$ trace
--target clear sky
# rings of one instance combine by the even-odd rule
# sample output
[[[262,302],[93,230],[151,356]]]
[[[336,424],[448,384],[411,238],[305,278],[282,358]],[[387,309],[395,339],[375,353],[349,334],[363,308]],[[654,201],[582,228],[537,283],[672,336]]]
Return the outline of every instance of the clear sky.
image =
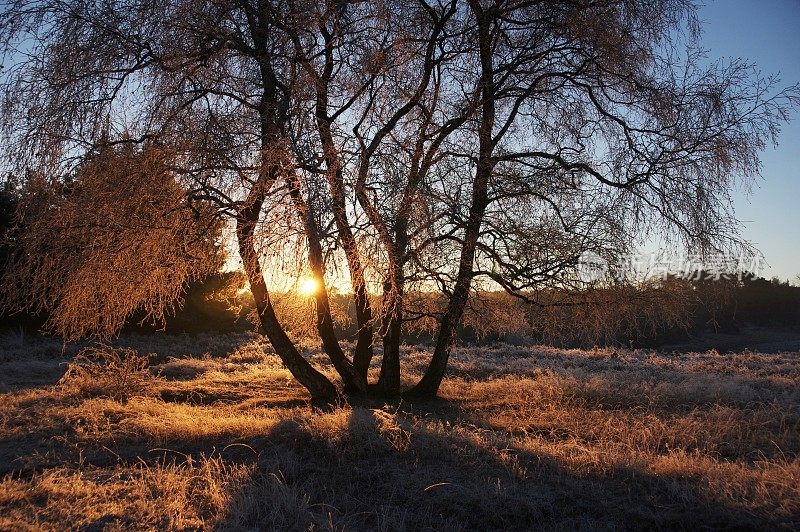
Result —
[[[769,147],[763,154],[763,177],[748,195],[742,192],[735,193],[735,205],[738,218],[745,223],[744,237],[750,241],[763,253],[768,264],[761,274],[768,278],[774,276],[797,283],[800,272],[800,113],[795,112],[791,123],[783,127],[777,148]],[[699,13],[703,26],[702,46],[709,51],[709,57],[739,57],[755,62],[764,73],[779,73],[783,84],[788,85],[800,82],[800,0],[708,0]]]

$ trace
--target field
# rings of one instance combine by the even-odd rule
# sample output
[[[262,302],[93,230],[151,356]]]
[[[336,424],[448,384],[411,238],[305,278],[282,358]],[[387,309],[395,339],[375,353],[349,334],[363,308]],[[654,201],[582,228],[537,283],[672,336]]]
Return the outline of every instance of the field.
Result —
[[[150,370],[118,370],[90,375],[75,366],[62,378],[77,347],[65,349],[56,341],[8,334],[0,358],[0,529],[254,529],[417,530],[673,528],[800,528],[800,352],[671,353],[641,350],[565,350],[542,346],[457,348],[439,401],[422,403],[364,403],[315,413],[263,339],[255,335],[123,337],[118,343],[152,354]],[[427,362],[425,347],[407,347],[404,362],[409,381]],[[332,376],[322,357],[309,347],[307,355]]]

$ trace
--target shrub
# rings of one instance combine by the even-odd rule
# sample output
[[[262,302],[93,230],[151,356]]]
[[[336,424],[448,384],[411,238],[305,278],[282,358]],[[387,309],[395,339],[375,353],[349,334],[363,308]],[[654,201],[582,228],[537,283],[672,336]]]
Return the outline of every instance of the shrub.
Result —
[[[152,354],[140,355],[133,348],[117,348],[102,344],[82,349],[68,366],[58,384],[83,396],[108,397],[125,404],[131,397],[155,395],[156,391],[156,384],[161,381],[161,376],[151,373],[149,360]]]

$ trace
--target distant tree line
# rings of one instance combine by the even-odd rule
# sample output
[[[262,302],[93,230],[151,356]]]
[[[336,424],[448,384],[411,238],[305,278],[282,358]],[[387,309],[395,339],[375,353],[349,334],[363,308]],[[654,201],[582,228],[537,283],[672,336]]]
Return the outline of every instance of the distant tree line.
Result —
[[[712,332],[736,334],[749,325],[800,331],[800,287],[775,278],[770,280],[750,274],[713,280],[707,279],[702,273],[690,279],[674,276],[662,280],[637,283],[623,283],[583,290],[571,289],[540,296],[556,303],[552,306],[530,305],[503,292],[474,293],[468,303],[463,324],[459,327],[457,338],[462,343],[533,342],[575,347],[608,346],[653,347],[686,341]],[[243,279],[241,273],[230,272],[211,276],[190,286],[186,293],[184,306],[166,320],[165,331],[178,333],[217,330],[225,332],[251,330],[252,324],[248,317],[254,309],[249,298],[240,294]],[[295,338],[315,339],[313,315],[309,310],[314,303],[291,292],[278,297],[279,303],[293,309],[296,319],[286,325]],[[350,294],[332,293],[332,307],[337,309],[337,334],[353,342],[357,334],[356,317]],[[435,341],[435,320],[409,320],[404,328],[403,341],[429,343]],[[421,300],[433,308],[443,304],[436,293],[415,293],[415,308],[422,308]]]
[[[686,341],[710,332],[738,333],[747,325],[800,331],[800,287],[775,278],[770,280],[750,274],[713,279],[701,272],[691,278],[671,276],[663,280],[634,283],[620,283],[587,289],[551,290],[539,300],[550,300],[554,305],[530,305],[503,292],[474,292],[468,303],[463,323],[457,331],[457,341],[464,343],[533,342],[570,347],[613,346],[653,347]],[[257,321],[252,300],[246,289],[246,277],[239,271],[211,273],[188,284],[180,295],[180,303],[159,322],[155,323],[140,311],[129,317],[122,331],[144,334],[160,332],[179,334],[242,332],[252,330]],[[315,316],[312,299],[291,292],[275,295],[275,302],[287,317],[286,328],[294,340],[315,340]],[[337,336],[354,342],[358,333],[356,310],[350,295],[333,292],[330,296]],[[14,210],[19,202],[18,194],[8,188],[0,192],[0,232],[3,237],[0,253],[2,265],[15,243],[8,237]],[[46,313],[0,313],[0,329],[22,329],[32,332],[40,330],[48,319]],[[403,332],[403,341],[429,343],[435,340],[436,319],[417,316],[407,322]],[[429,309],[432,317],[444,303],[435,292],[413,294],[415,309]]]
[[[458,330],[458,341],[467,343],[512,342],[533,342],[575,347],[608,346],[653,347],[686,341],[710,332],[739,333],[743,327],[756,326],[800,331],[800,287],[775,278],[770,280],[750,274],[713,280],[706,279],[702,274],[690,279],[675,276],[655,282],[624,283],[588,290],[571,289],[541,296],[559,304],[551,306],[530,305],[502,292],[474,293],[470,299],[463,323]],[[176,333],[190,333],[214,330],[226,332],[251,330],[253,305],[248,298],[240,293],[243,277],[241,273],[230,272],[213,275],[190,285],[185,293],[183,306],[167,318],[164,331]],[[315,333],[311,301],[292,293],[277,296],[279,304],[291,309],[296,319],[288,322],[287,327],[294,337],[314,340]],[[349,294],[331,293],[331,306],[336,309],[336,334],[353,341],[357,336],[356,313]],[[435,338],[435,320],[409,320],[404,329],[403,342],[432,342]],[[430,307],[444,304],[435,293],[416,293],[416,308],[423,298]]]

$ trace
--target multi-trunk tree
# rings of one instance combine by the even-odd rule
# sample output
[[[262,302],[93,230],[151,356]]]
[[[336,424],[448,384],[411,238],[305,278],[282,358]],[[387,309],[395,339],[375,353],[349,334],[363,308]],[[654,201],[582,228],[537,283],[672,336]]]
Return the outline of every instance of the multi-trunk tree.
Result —
[[[438,327],[431,363],[421,380],[404,394],[424,397],[435,396],[446,370],[449,353],[471,295],[479,287],[500,288],[535,306],[539,289],[574,285],[579,257],[588,250],[612,261],[650,231],[662,230],[701,252],[739,244],[728,196],[733,180],[758,175],[758,153],[775,135],[799,96],[796,87],[785,89],[740,61],[711,62],[695,48],[697,33],[692,2],[682,0],[488,1],[484,0],[340,1],[279,0],[62,2],[51,0],[9,1],[0,17],[0,41],[4,47],[3,142],[11,167],[55,179],[69,175],[101,146],[137,143],[166,153],[163,163],[181,186],[183,203],[207,217],[231,221],[262,329],[289,370],[318,402],[336,399],[338,387],[304,359],[283,326],[270,298],[268,259],[298,245],[308,271],[322,286],[314,295],[318,337],[340,377],[345,394],[401,394],[400,349],[402,325],[409,320],[436,318]],[[83,290],[58,290],[64,280],[55,275],[17,276],[14,291],[37,295],[36,303],[59,313],[73,335],[109,332],[70,314],[62,300],[96,297]],[[346,352],[336,335],[328,293],[331,283],[350,286],[359,330],[352,353]],[[130,306],[152,305],[154,299],[132,299],[125,305],[97,305],[114,325],[131,312]],[[378,382],[368,381],[377,336],[383,348]],[[186,252],[185,239],[197,227],[188,223],[186,234],[173,234],[163,242]],[[440,293],[438,308],[419,308],[416,294]],[[205,259],[183,252],[180,267],[190,272]],[[15,271],[31,271],[30,254],[20,254]],[[150,189],[127,199],[152,206]],[[112,256],[115,249],[96,245],[87,255]],[[118,167],[106,179],[128,181]],[[142,260],[142,269],[170,267]],[[182,281],[176,276],[164,280],[171,288]],[[95,231],[75,224],[73,231]]]

